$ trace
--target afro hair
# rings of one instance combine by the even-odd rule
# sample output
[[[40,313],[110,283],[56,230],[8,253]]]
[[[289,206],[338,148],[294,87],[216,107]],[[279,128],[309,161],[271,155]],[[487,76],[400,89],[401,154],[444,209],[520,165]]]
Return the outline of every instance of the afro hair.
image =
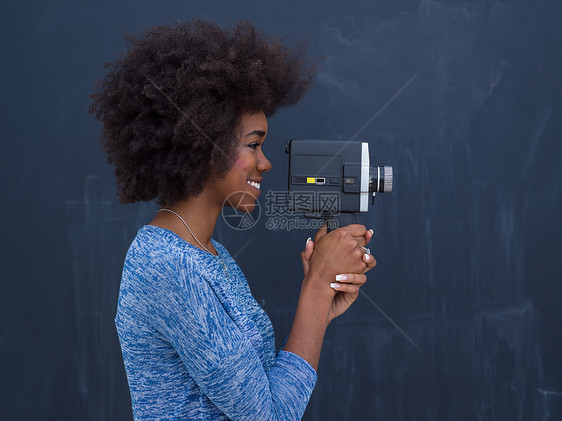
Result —
[[[260,32],[248,21],[240,21],[230,28],[223,28],[212,22],[200,20],[150,28],[139,37],[126,37],[131,47],[114,62],[107,64],[108,72],[97,84],[93,93],[90,109],[103,123],[102,144],[107,154],[107,161],[114,165],[119,198],[122,203],[157,200],[160,205],[170,205],[202,191],[205,182],[210,176],[222,178],[230,168],[238,141],[236,132],[242,113],[263,111],[269,117],[281,107],[296,104],[311,86],[315,65],[305,57],[306,43],[301,43],[288,48],[277,39]]]

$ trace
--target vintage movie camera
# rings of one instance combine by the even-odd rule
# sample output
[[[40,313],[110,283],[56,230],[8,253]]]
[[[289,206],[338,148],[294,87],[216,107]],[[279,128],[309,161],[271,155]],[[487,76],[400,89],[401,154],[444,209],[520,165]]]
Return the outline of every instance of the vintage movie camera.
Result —
[[[391,166],[372,165],[369,152],[369,143],[360,141],[310,140],[293,140],[287,142],[285,151],[289,156],[288,197],[288,206],[290,211],[302,211],[305,217],[321,218],[330,221],[337,220],[339,226],[360,222],[360,214],[369,211],[369,198],[374,205],[375,193],[390,193],[393,188],[393,170]]]

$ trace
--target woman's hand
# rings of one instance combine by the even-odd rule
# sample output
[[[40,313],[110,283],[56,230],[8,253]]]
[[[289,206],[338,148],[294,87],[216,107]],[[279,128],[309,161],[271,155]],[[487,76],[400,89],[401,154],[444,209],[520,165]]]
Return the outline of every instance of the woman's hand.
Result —
[[[284,349],[299,355],[311,364],[316,371],[323,340],[326,328],[331,320],[345,311],[358,295],[358,289],[365,281],[364,273],[375,265],[374,258],[366,258],[364,247],[372,236],[372,232],[367,231],[363,225],[349,225],[329,233],[325,227],[319,230],[315,237],[314,243],[308,242],[305,250],[301,255],[304,269],[306,274],[302,283],[299,299],[292,327]],[[341,286],[339,291],[335,288],[330,287],[330,283],[336,283],[336,276],[344,274],[349,275],[346,281],[337,281]]]
[[[316,235],[314,241],[310,238],[306,241],[305,249],[301,253],[301,259],[303,267],[304,276],[306,276],[308,272],[310,265],[310,259],[313,253],[314,249],[314,243],[327,234],[327,229],[325,224],[322,228],[320,228]],[[367,266],[363,273],[373,268],[376,264],[376,260],[369,261],[366,254],[364,254],[363,258]],[[373,230],[367,230],[364,236],[366,245],[370,241],[373,235]]]
[[[336,278],[337,282],[332,283],[334,289],[337,291],[333,299],[328,320],[330,322],[335,318],[342,314],[351,306],[358,296],[360,287],[365,283],[367,279],[365,274],[347,274],[343,275],[338,275]],[[376,263],[375,259],[371,257],[374,266]]]
[[[357,298],[359,293],[359,289],[366,281],[366,276],[364,273],[371,269],[376,265],[376,261],[371,255],[366,253],[362,249],[362,259],[364,266],[359,273],[339,273],[332,279],[330,279],[329,286],[335,291],[330,311],[329,320],[330,321],[344,313]],[[327,229],[325,225],[317,233],[314,241],[308,239],[304,250],[301,254],[301,257],[305,278],[308,273],[310,268],[310,261],[314,252],[315,246],[321,239],[327,235]],[[356,236],[357,247],[360,248],[369,242],[373,234],[372,229],[364,232],[363,239],[358,239],[359,235]],[[360,226],[347,226],[346,228],[353,231],[356,234],[361,232]],[[340,266],[328,259],[327,265]],[[341,272],[344,268],[338,267],[336,272]]]

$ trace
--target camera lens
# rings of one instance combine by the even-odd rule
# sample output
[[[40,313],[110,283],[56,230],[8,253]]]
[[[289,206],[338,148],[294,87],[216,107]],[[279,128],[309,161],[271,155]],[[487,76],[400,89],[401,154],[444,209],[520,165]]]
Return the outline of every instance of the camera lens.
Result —
[[[375,193],[388,193],[392,191],[393,183],[393,170],[391,166],[370,166],[370,180],[369,191]]]

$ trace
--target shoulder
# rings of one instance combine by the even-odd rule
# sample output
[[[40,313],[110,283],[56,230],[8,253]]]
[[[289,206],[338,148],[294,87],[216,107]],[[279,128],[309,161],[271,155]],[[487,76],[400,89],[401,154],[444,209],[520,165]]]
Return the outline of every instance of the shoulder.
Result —
[[[147,286],[153,283],[161,288],[170,282],[183,284],[187,278],[192,278],[194,274],[205,272],[205,265],[201,261],[201,255],[196,248],[187,243],[171,231],[151,225],[145,225],[139,229],[129,248],[125,259],[123,271],[123,279],[133,283],[142,283]]]
[[[139,229],[128,250],[125,260],[125,264],[133,267],[138,266],[154,267],[160,264],[169,264],[177,260],[180,255],[180,245],[178,241],[170,231],[155,226],[145,225]]]

